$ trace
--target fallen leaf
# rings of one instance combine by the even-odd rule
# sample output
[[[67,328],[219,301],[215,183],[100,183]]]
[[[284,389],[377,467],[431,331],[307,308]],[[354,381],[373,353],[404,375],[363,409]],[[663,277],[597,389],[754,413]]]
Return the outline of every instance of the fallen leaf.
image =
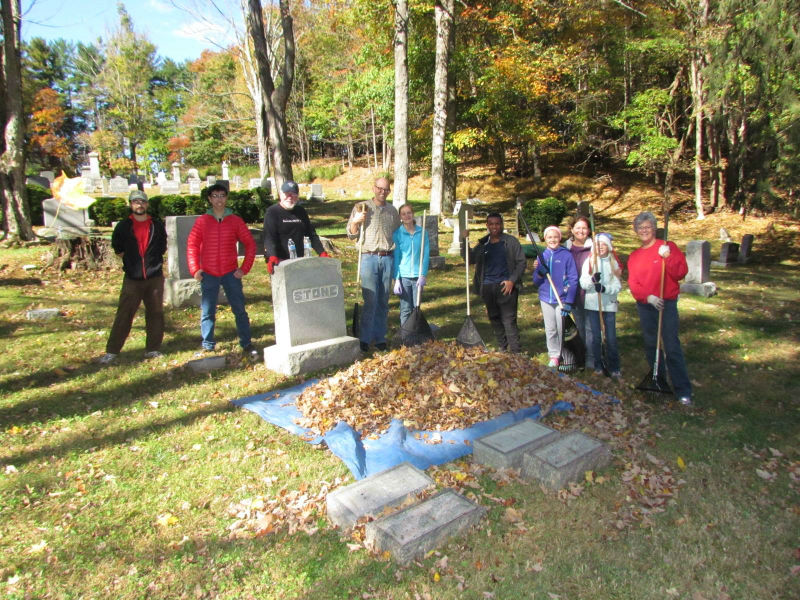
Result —
[[[173,525],[178,523],[178,518],[173,515],[169,513],[165,513],[156,519],[156,524],[160,526],[165,527]]]
[[[686,465],[682,457],[678,456],[677,459],[677,464],[681,470],[685,470],[686,469]]]

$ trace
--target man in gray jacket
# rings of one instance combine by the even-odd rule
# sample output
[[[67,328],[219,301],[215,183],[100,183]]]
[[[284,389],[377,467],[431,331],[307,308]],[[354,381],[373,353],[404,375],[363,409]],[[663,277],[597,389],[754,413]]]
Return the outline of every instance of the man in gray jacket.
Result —
[[[518,239],[503,232],[503,219],[499,213],[492,213],[487,216],[488,235],[481,238],[475,248],[470,249],[467,243],[465,250],[469,249],[471,263],[475,265],[474,289],[482,298],[486,306],[488,316],[493,328],[500,350],[515,353],[521,352],[517,319],[519,290],[526,266],[526,258]],[[464,237],[468,238],[468,231],[464,231]]]

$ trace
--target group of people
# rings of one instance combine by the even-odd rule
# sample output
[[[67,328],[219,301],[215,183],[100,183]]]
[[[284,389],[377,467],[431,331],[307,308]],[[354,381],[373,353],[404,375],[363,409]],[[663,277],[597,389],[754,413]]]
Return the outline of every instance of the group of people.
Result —
[[[615,334],[623,265],[615,253],[611,234],[598,233],[593,243],[587,218],[578,216],[570,227],[571,238],[562,246],[562,233],[556,225],[544,230],[545,249],[534,262],[533,283],[538,290],[550,367],[557,368],[562,357],[563,317],[571,315],[586,346],[587,366],[620,377],[620,361]],[[412,205],[406,204],[397,209],[386,200],[391,190],[388,179],[380,178],[374,182],[372,199],[353,206],[346,228],[348,237],[357,244],[363,305],[360,316],[359,339],[362,351],[386,350],[390,291],[399,296],[401,326],[410,316],[426,284],[430,246],[426,231],[415,223]],[[242,279],[253,266],[257,246],[244,221],[227,207],[228,188],[220,183],[208,187],[209,210],[197,219],[187,239],[187,257],[190,274],[201,283],[201,353],[215,350],[215,317],[220,286],[224,289],[233,312],[242,353],[254,361],[260,358],[252,343]],[[648,363],[654,365],[661,319],[661,342],[675,393],[682,404],[691,404],[692,390],[678,336],[677,301],[680,281],[689,270],[684,256],[674,243],[656,239],[656,218],[645,211],[636,216],[632,226],[642,245],[628,257],[628,285],[636,302]],[[112,248],[122,257],[124,276],[118,308],[101,363],[107,364],[115,360],[124,343],[139,305],[145,302],[146,358],[159,357],[163,334],[163,255],[166,250],[166,233],[163,223],[147,214],[148,197],[141,190],[130,192],[130,217],[117,224],[112,235]],[[468,244],[468,229],[462,251],[475,266],[473,289],[483,300],[499,349],[515,353],[522,352],[517,322],[518,300],[527,261],[519,239],[504,232],[502,215],[492,212],[486,219],[487,232],[472,249]],[[328,256],[304,208],[300,205],[298,184],[287,180],[280,189],[279,202],[266,210],[263,233],[264,256],[269,274],[285,259],[302,257],[312,249],[322,257]],[[237,243],[244,246],[244,260],[239,264]]]

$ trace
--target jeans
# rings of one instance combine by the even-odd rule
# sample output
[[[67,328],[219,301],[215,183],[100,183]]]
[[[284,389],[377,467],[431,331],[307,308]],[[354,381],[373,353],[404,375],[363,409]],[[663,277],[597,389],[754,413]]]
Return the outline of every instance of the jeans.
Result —
[[[418,278],[411,278],[401,277],[400,280],[402,289],[402,293],[399,297],[400,305],[400,322],[402,326],[411,314],[416,305],[417,291],[416,285]]]
[[[363,307],[361,311],[360,336],[360,341],[367,344],[374,343],[386,343],[387,324],[393,265],[393,258],[391,254],[384,256],[373,254],[363,254],[361,260],[361,268],[360,272],[363,303]]]
[[[592,367],[595,363],[594,358],[594,354],[593,332],[591,328],[587,323],[587,315],[588,311],[580,304],[578,304],[578,299],[576,296],[576,303],[573,307],[572,314],[574,321],[581,337],[584,341],[586,349],[586,367]]]
[[[215,346],[214,330],[217,305],[220,285],[223,287],[235,319],[239,339],[239,343],[242,348],[247,348],[251,343],[250,321],[245,308],[245,298],[243,292],[242,280],[237,278],[232,274],[236,271],[232,271],[218,278],[203,271],[201,285],[202,292],[201,309],[201,325],[202,347],[207,350],[213,350]]]
[[[616,333],[616,312],[610,311],[605,311],[602,313],[605,327],[605,338],[607,365],[607,369],[612,373],[616,372],[620,370],[620,362],[617,344]],[[593,356],[593,365],[594,369],[602,369],[602,352],[601,348],[602,340],[602,334],[599,311],[591,310],[584,310],[589,324],[592,336]]]
[[[486,306],[488,317],[492,326],[498,346],[501,351],[509,350],[513,353],[521,353],[521,348],[517,323],[518,301],[518,290],[515,286],[509,295],[503,295],[500,283],[489,284],[485,282],[481,287],[481,296]]]
[[[163,339],[164,327],[163,293],[164,285],[164,277],[160,276],[142,280],[134,280],[125,275],[120,293],[118,307],[113,325],[106,346],[106,353],[118,354],[122,348],[129,334],[136,312],[143,300],[145,307],[146,351],[159,351]]]
[[[691,397],[692,390],[683,353],[678,335],[679,325],[677,306],[677,300],[670,300],[664,299],[662,330],[663,352],[666,357],[666,366],[676,397]],[[659,312],[649,304],[637,302],[636,306],[638,310],[647,360],[649,365],[654,365],[656,348]],[[659,376],[665,375],[663,354],[659,359]]]

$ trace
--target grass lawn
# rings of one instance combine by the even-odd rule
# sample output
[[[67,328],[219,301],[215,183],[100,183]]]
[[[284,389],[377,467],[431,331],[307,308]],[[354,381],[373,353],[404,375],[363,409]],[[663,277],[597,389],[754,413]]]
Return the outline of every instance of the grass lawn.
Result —
[[[122,277],[119,270],[88,272],[23,271],[22,264],[40,265],[47,246],[0,250],[0,390],[0,593],[7,598],[677,598],[681,599],[800,598],[800,417],[798,224],[792,221],[718,214],[699,222],[677,210],[669,234],[682,247],[690,239],[709,239],[716,255],[720,227],[725,226],[737,241],[742,232],[756,233],[755,259],[748,265],[711,271],[720,293],[713,298],[683,297],[680,303],[682,338],[696,392],[696,408],[644,403],[631,389],[646,371],[632,298],[623,291],[618,328],[625,379],[620,387],[586,372],[576,377],[621,398],[610,432],[615,456],[612,466],[572,489],[557,494],[459,462],[433,470],[441,482],[469,482],[461,489],[490,510],[481,527],[405,569],[371,553],[330,527],[324,513],[324,490],[353,480],[347,469],[326,450],[315,448],[243,410],[234,409],[228,401],[298,382],[239,361],[233,317],[225,306],[217,313],[218,348],[230,357],[227,369],[198,375],[184,367],[199,345],[199,308],[168,311],[163,360],[144,360],[144,322],[140,316],[117,362],[104,368],[91,361],[103,353]],[[617,249],[628,254],[636,245],[628,223],[642,206],[658,209],[658,191],[630,183],[599,184],[586,178],[559,177],[545,183],[553,193],[594,201],[603,228],[614,232]],[[463,262],[449,256],[444,270],[431,273],[423,304],[427,319],[441,327],[443,337],[455,337],[464,319]],[[309,206],[312,217],[341,250],[348,316],[360,294],[355,284],[355,251],[340,235],[353,203],[352,197]],[[262,347],[274,342],[269,278],[259,262],[244,281],[255,342]],[[547,360],[537,296],[529,284],[521,297],[520,321],[523,349],[538,362]],[[257,532],[242,526],[251,508],[264,504],[275,506],[276,519]],[[548,419],[554,427],[580,427],[596,435],[600,426],[579,414]],[[59,307],[63,316],[47,323],[25,320],[26,309]],[[488,207],[510,212],[509,190],[484,191]],[[482,305],[473,298],[473,315],[485,340],[493,342]],[[393,299],[390,320],[397,327],[398,307]],[[443,232],[439,248],[446,252],[451,240]]]

